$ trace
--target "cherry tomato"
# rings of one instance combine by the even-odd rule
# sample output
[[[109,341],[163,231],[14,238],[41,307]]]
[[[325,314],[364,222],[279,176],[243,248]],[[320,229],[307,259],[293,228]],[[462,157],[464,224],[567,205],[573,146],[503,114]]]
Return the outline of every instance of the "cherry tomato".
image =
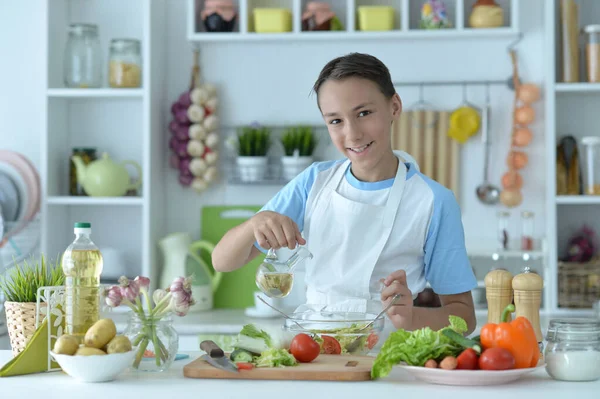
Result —
[[[318,356],[320,352],[320,348],[319,344],[315,341],[308,335],[303,333],[299,333],[292,339],[290,347],[290,353],[300,362],[311,362]]]
[[[379,340],[379,336],[375,333],[373,332],[368,336],[367,341],[367,345],[368,349],[372,349],[377,343]]]
[[[485,370],[504,370],[513,369],[515,366],[515,360],[513,355],[506,349],[498,347],[486,349],[481,355],[479,359],[479,365],[480,369]]]
[[[325,354],[341,354],[341,346],[339,342],[334,338],[330,336],[324,335],[320,336],[323,340],[322,348],[323,348]]]
[[[252,370],[254,367],[255,366],[251,363],[247,362],[237,362],[236,365],[237,366],[239,370]]]
[[[463,351],[457,358],[457,369],[474,370],[478,368],[478,356],[476,352],[472,348],[468,348]]]

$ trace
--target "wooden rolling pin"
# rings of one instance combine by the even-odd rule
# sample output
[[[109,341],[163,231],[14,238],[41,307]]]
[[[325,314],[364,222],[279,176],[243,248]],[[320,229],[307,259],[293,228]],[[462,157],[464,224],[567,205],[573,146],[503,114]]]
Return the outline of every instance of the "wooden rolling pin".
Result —
[[[500,269],[496,269],[489,272],[484,279],[486,290],[486,298],[488,306],[488,323],[498,323],[502,322],[502,315],[503,311],[508,305],[512,303],[513,295],[512,283],[513,277],[511,273],[506,270]],[[507,320],[508,322],[512,319],[509,313]]]
[[[512,281],[512,286],[514,291],[515,313],[515,317],[523,316],[529,320],[535,332],[538,344],[544,341],[540,325],[540,316],[541,298],[543,286],[543,280],[541,276],[536,273],[526,271],[515,276]]]

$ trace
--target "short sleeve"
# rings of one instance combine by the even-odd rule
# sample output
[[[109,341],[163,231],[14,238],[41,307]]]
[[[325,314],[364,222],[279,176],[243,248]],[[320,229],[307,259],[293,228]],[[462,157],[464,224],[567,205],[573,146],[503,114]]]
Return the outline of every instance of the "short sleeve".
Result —
[[[460,208],[452,192],[446,188],[435,191],[434,207],[424,250],[425,275],[429,283],[436,294],[445,295],[457,294],[470,291],[478,285],[468,257],[465,244],[464,229],[462,224]]]

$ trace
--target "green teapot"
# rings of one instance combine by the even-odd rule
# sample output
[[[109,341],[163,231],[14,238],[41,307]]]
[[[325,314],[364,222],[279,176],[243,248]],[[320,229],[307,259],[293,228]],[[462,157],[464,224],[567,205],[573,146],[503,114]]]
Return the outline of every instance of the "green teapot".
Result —
[[[72,156],[71,158],[75,165],[77,180],[81,185],[89,196],[98,197],[124,196],[129,189],[136,189],[140,187],[142,178],[142,168],[137,162],[130,160],[123,161],[119,163],[114,162],[107,153],[103,153],[101,158],[86,165],[79,155]],[[138,180],[134,183],[130,183],[130,176],[125,166],[128,164],[134,166],[138,173]]]

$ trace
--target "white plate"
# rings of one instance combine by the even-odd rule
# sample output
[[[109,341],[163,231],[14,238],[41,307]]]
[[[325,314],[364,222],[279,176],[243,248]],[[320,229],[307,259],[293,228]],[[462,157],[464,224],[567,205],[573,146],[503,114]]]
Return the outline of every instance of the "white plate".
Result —
[[[497,385],[518,380],[525,375],[545,367],[544,363],[533,368],[505,370],[501,371],[473,370],[446,370],[438,368],[431,368],[403,365],[395,366],[405,370],[419,380],[434,384],[446,385],[471,386]]]
[[[277,313],[273,311],[274,312],[266,312],[257,310],[256,307],[248,307],[250,308],[246,308],[245,313],[246,316],[254,318],[273,318],[281,316]]]
[[[19,172],[15,167],[5,162],[0,161],[0,171],[10,178],[16,187],[18,192],[18,198],[19,202],[18,207],[19,209],[17,218],[13,221],[16,222],[22,220],[26,215],[28,208],[29,198],[28,191],[28,187],[24,179]]]
[[[16,184],[10,176],[3,171],[0,171],[0,203],[2,206],[2,213],[6,222],[14,222],[18,220],[19,212],[19,190]]]

